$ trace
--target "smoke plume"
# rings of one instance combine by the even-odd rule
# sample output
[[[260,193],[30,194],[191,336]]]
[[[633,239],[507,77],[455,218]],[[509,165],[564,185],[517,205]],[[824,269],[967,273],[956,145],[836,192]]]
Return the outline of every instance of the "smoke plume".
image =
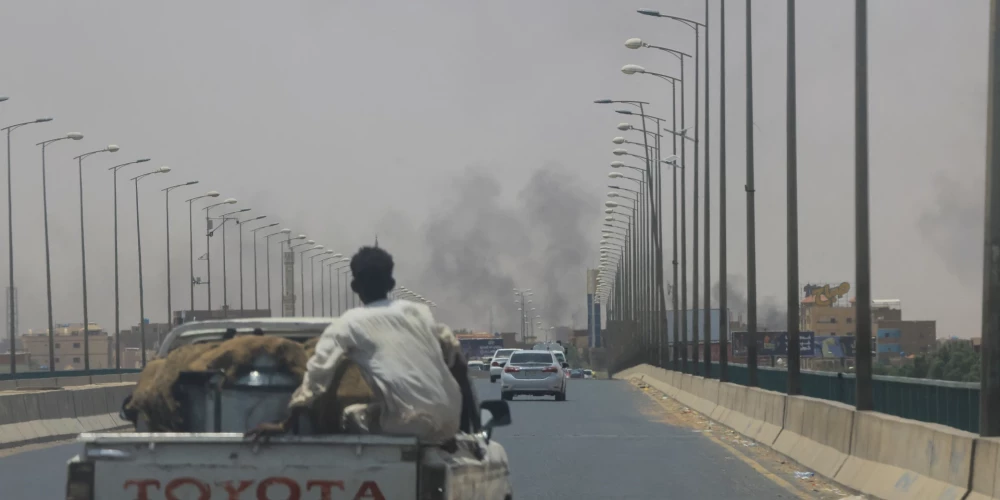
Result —
[[[935,184],[937,190],[935,203],[926,204],[918,220],[918,227],[923,237],[934,251],[943,261],[945,268],[965,286],[980,286],[982,277],[982,261],[983,198],[955,181],[941,176]]]

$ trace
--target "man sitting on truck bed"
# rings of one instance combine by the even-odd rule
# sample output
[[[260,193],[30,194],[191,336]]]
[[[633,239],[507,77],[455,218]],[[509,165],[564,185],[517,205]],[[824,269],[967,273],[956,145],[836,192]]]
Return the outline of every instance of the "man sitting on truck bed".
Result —
[[[470,388],[461,387],[450,367],[465,364],[458,341],[446,326],[436,323],[427,305],[401,300],[388,300],[388,294],[395,286],[392,257],[383,249],[376,247],[362,247],[351,259],[352,289],[360,298],[365,307],[351,309],[333,321],[320,338],[314,355],[310,358],[302,384],[292,397],[290,419],[274,428],[264,425],[249,434],[258,436],[286,430],[299,413],[313,405],[330,387],[339,364],[346,360],[356,363],[375,395],[374,402],[346,407],[344,418],[350,430],[393,435],[415,436],[426,441],[443,442],[453,438],[460,428],[463,411],[463,396]]]

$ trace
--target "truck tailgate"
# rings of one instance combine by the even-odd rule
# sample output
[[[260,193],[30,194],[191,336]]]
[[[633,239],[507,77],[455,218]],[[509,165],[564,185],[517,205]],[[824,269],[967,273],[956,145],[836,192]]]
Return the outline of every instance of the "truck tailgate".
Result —
[[[185,499],[212,500],[254,499],[325,500],[365,498],[378,499],[417,499],[419,446],[415,439],[374,436],[321,436],[276,438],[259,446],[246,442],[240,434],[159,434],[80,435],[84,445],[84,458],[94,463],[94,499],[161,500]]]

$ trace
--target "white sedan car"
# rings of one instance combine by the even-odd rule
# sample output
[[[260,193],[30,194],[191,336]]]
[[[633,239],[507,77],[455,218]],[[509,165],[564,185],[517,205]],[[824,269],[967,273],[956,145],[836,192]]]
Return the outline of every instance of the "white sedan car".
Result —
[[[566,401],[567,379],[563,372],[569,365],[558,360],[554,353],[550,351],[519,350],[512,353],[501,374],[501,397],[505,400],[511,400],[518,395],[547,396],[554,396],[556,401]]]
[[[506,363],[511,354],[519,349],[498,349],[493,356],[490,365],[490,382],[494,383],[501,378],[501,374]]]

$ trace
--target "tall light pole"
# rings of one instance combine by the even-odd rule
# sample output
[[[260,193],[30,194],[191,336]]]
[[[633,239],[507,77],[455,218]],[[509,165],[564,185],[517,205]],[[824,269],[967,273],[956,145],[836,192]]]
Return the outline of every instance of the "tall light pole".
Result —
[[[993,254],[994,249],[1000,248],[1000,152],[996,149],[1000,144],[1000,77],[1000,6],[996,0],[990,2],[990,27],[988,61],[987,144],[984,229],[983,280],[981,348],[982,354],[981,367],[980,406],[979,423],[981,437],[1000,437],[1000,371],[997,364],[1000,360],[1000,270]]]
[[[259,296],[258,273],[257,244],[257,232],[261,230],[277,226],[277,222],[255,228],[251,230],[252,234],[254,253],[254,307],[255,311],[259,311]]]
[[[334,254],[333,250],[328,249],[320,253],[310,256],[310,261],[311,289],[310,293],[311,297],[311,315],[315,317],[315,299],[316,297],[315,292],[315,261],[316,257],[324,255],[332,255],[338,257],[342,254]]]
[[[136,219],[137,235],[138,268],[139,286],[140,318],[140,329],[141,363],[144,368],[146,364],[146,345],[145,330],[144,297],[143,274],[142,262],[141,231],[138,186],[140,180],[150,175],[157,174],[168,173],[171,169],[166,166],[161,166],[154,170],[132,178],[135,184]]]
[[[286,235],[290,234],[291,230],[287,228],[278,231],[265,236],[266,256],[266,270],[267,276],[266,280],[267,298],[267,306],[272,318],[274,315],[271,298],[272,299],[271,277],[270,266],[270,239],[275,236]],[[281,242],[279,239],[279,245]]]
[[[35,145],[41,146],[42,160],[43,208],[46,272],[47,311],[49,346],[48,344],[49,358],[49,371],[54,373],[55,369],[54,340],[54,328],[51,283],[50,250],[48,224],[47,201],[46,166],[46,147],[50,144],[65,139],[78,140],[83,138],[83,134],[76,132],[71,132],[65,136],[41,142]],[[12,365],[15,364],[13,354],[15,351],[12,344],[11,352],[12,354]],[[116,339],[119,338],[116,331]]]
[[[719,139],[720,152],[719,159],[719,191],[720,195],[719,208],[719,278],[720,290],[719,295],[720,317],[719,348],[720,368],[719,381],[728,382],[728,337],[729,333],[727,260],[726,165],[726,97],[725,26],[725,0],[720,0],[720,116]]]
[[[220,224],[222,231],[223,285],[223,309],[227,311],[224,316],[228,317],[228,312],[229,308],[228,301],[227,261],[226,242],[226,225],[229,220],[239,220],[234,218],[229,218],[229,216],[250,211],[249,207],[223,214],[218,218],[221,220]]]
[[[53,118],[39,118],[35,120],[11,125],[0,129],[6,132],[7,146],[7,184],[8,206],[9,281],[8,304],[9,337],[11,358],[10,363],[10,374],[16,374],[16,306],[14,276],[14,250],[12,196],[11,133],[18,128],[31,124],[51,121]],[[3,101],[7,100],[7,96],[3,96]]]
[[[873,410],[872,373],[872,332],[869,207],[868,92],[868,57],[867,0],[855,0],[855,191],[855,253],[856,285],[856,409],[860,411]],[[989,247],[986,256],[994,255],[995,251]],[[990,277],[984,277],[984,283],[989,284]],[[988,346],[982,346],[985,353]],[[751,0],[747,0],[748,9]]]
[[[120,369],[120,359],[121,355],[120,342],[120,301],[118,236],[118,214],[117,191],[117,174],[120,169],[133,164],[148,162],[150,158],[143,158],[138,160],[114,166],[109,168],[113,173],[113,200],[114,230],[114,251],[115,273],[115,333],[116,353],[115,357],[116,369]]]
[[[301,303],[300,314],[305,317],[305,306],[304,283],[304,273],[306,253],[318,250],[322,250],[326,247],[322,245],[317,245],[311,248],[305,249],[300,252],[300,289],[302,298]]]
[[[745,32],[746,66],[746,177],[747,255],[747,319],[748,323],[747,342],[748,385],[752,387],[757,386],[757,308],[756,285],[756,270],[754,180],[753,84],[752,63],[752,37],[751,0],[746,0],[746,28]]]
[[[238,203],[238,200],[234,198],[229,198],[221,202],[204,207],[206,220],[206,250],[207,272],[207,310],[212,311],[211,302],[212,298],[211,293],[211,284],[212,280],[211,275],[211,262],[210,241],[213,231],[210,214],[211,209],[219,206]]]
[[[189,205],[189,243],[190,287],[190,310],[192,314],[195,309],[194,289],[196,284],[200,284],[200,280],[195,279],[193,267],[194,263],[193,250],[193,202],[203,198],[215,198],[219,196],[220,192],[212,190],[205,194],[185,200]]]
[[[786,285],[787,311],[786,326],[788,334],[787,359],[787,394],[796,395],[801,393],[800,376],[800,346],[798,284],[799,267],[798,244],[797,179],[797,135],[796,84],[795,13],[794,0],[787,0],[786,89],[786,165],[787,214],[786,218],[787,248],[787,280]]]
[[[340,282],[341,270],[349,266],[350,258],[344,258],[336,262],[331,265],[331,273],[336,273],[337,307],[337,315],[341,315],[341,303],[340,299],[341,295],[341,287]],[[330,314],[333,315],[333,290],[331,290],[331,301]],[[331,288],[333,285],[333,276],[331,276]]]
[[[292,268],[289,270],[283,257],[282,262],[282,267],[288,274],[284,276],[283,283],[285,283],[286,290],[283,290],[283,298],[286,294],[290,297],[291,305],[291,316],[295,316],[295,302],[296,300],[294,292],[294,268],[295,254],[294,249],[305,246],[310,246],[315,245],[315,240],[307,240],[291,246],[291,239],[287,240],[288,246],[288,252],[292,257]],[[298,239],[305,239],[307,235],[299,235]]]
[[[89,357],[89,320],[86,272],[85,231],[84,218],[84,207],[82,165],[83,159],[98,153],[109,152],[117,152],[120,148],[116,145],[110,145],[103,149],[85,153],[74,158],[78,161],[79,188],[80,194],[80,216],[81,238],[82,279],[83,303],[83,321],[84,369],[89,371],[90,360]],[[11,285],[11,290],[13,294],[13,285]],[[11,334],[13,339],[13,331]],[[11,304],[13,307],[13,300]]]
[[[240,294],[240,311],[244,310],[244,293],[243,272],[244,268],[243,259],[243,234],[244,224],[266,218],[266,216],[262,215],[244,221],[236,220],[238,226],[239,238],[239,272]],[[255,249],[255,267],[256,265],[256,247]]]
[[[167,296],[167,323],[172,325],[172,297],[171,274],[170,241],[170,226],[169,195],[172,190],[182,187],[196,184],[200,181],[190,181],[185,183],[170,186],[161,190],[165,193],[165,221],[166,243],[166,254],[167,274],[166,278]]]

